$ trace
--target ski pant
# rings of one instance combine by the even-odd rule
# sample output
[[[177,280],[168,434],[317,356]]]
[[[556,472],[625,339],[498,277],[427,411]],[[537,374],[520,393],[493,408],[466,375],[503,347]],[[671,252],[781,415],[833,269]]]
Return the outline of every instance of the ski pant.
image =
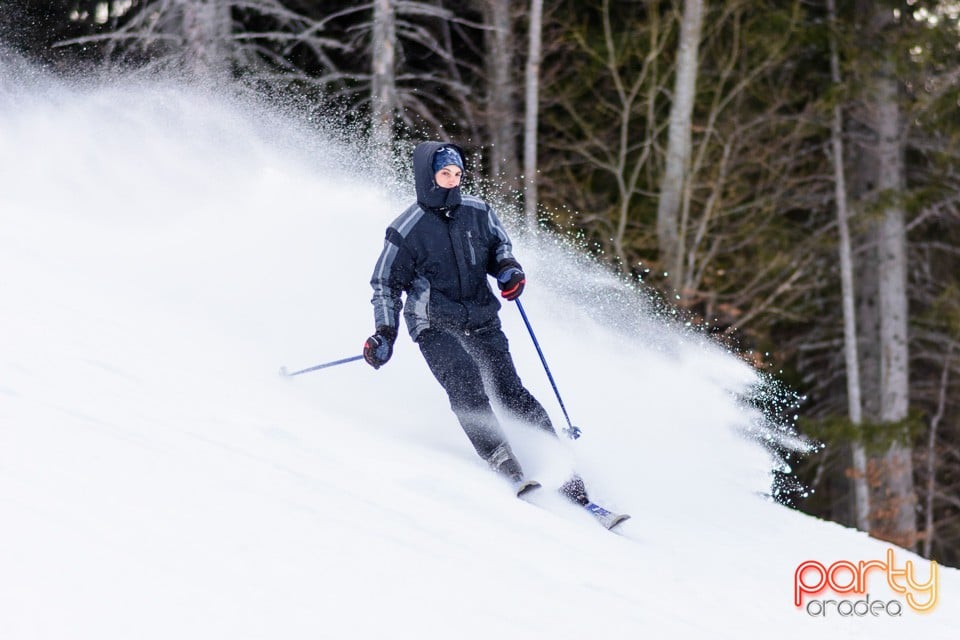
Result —
[[[431,371],[446,391],[452,409],[475,450],[486,461],[499,446],[506,444],[506,438],[493,411],[488,393],[516,419],[557,436],[546,410],[522,384],[509,351],[508,340],[499,326],[467,332],[432,328],[424,330],[416,341]],[[586,499],[586,492],[579,476],[574,476],[560,491],[579,503]]]

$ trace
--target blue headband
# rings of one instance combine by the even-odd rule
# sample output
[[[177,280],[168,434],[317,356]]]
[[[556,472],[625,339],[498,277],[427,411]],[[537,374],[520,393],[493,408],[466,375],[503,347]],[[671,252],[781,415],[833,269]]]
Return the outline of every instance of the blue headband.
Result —
[[[442,147],[434,154],[433,165],[433,169],[434,173],[439,172],[444,166],[454,165],[463,170],[464,168],[463,162],[459,152],[454,147]]]

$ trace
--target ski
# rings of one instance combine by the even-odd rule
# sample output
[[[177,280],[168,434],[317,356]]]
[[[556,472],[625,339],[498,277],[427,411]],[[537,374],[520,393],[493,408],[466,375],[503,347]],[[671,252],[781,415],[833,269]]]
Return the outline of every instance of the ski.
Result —
[[[614,513],[595,503],[591,502],[580,505],[596,518],[597,521],[608,530],[612,530],[617,527],[625,521],[632,517],[628,514],[620,514]],[[524,479],[513,481],[513,488],[517,497],[522,498],[542,487],[541,483],[535,480]]]
[[[627,514],[616,514],[592,502],[589,502],[582,506],[595,517],[602,526],[609,530],[611,530],[630,518],[631,516]]]

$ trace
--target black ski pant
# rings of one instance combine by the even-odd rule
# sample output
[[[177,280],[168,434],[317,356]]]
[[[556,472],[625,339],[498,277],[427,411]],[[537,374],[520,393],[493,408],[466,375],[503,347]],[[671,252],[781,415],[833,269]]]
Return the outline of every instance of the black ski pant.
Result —
[[[506,438],[493,411],[488,393],[516,419],[548,432],[556,437],[556,432],[545,409],[523,385],[518,375],[509,350],[508,340],[498,325],[467,332],[432,328],[423,331],[416,341],[431,371],[446,391],[452,409],[475,450],[486,461],[500,445],[506,444]],[[575,476],[560,489],[566,495],[575,501],[585,503],[586,492],[580,476]]]

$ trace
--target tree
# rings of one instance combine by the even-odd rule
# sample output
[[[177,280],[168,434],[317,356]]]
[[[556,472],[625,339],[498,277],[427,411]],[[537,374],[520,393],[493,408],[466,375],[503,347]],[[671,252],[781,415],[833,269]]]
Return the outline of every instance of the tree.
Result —
[[[810,141],[803,100],[792,94],[799,20],[796,5],[779,11],[744,1],[712,7],[700,46],[700,79],[691,120],[691,152],[683,190],[677,236],[682,239],[682,283],[666,282],[662,275],[673,268],[663,263],[657,236],[650,231],[657,225],[658,194],[665,176],[670,101],[665,98],[676,75],[677,38],[682,16],[667,5],[622,5],[602,1],[588,10],[579,6],[570,18],[567,37],[558,39],[567,50],[550,55],[563,61],[562,68],[551,69],[544,138],[550,160],[542,166],[558,224],[574,224],[621,272],[640,276],[672,298],[678,289],[685,293],[681,303],[719,331],[734,332],[769,315],[780,315],[791,302],[803,296],[812,279],[810,264],[820,254],[814,243],[822,229],[812,233],[806,220],[791,212],[806,210],[820,195],[810,193],[810,153],[819,152],[818,141]]]
[[[547,201],[555,211],[572,211],[568,219],[556,221],[560,224],[567,223],[586,233],[620,270],[628,272],[633,264],[642,261],[641,250],[654,248],[645,231],[656,172],[655,152],[662,108],[659,97],[666,92],[667,76],[662,59],[675,25],[655,11],[644,14],[641,8],[622,7],[605,0],[588,8],[579,7],[563,17],[563,28],[550,41],[556,44],[549,57],[553,64],[547,69],[549,93],[541,99],[548,107],[543,118],[544,146],[548,160],[541,166],[541,178],[551,196]],[[618,27],[627,26],[628,34]]]
[[[702,0],[685,0],[680,26],[674,89],[670,111],[667,146],[664,171],[661,181],[657,213],[658,248],[662,256],[660,262],[667,271],[666,285],[683,295],[681,288],[684,282],[683,269],[683,256],[685,221],[681,213],[689,208],[689,193],[687,189],[692,147],[691,122],[695,99],[699,45],[701,34],[703,9]]]
[[[518,138],[516,125],[518,108],[516,103],[517,89],[514,72],[516,56],[513,23],[509,0],[486,0],[483,4],[486,23],[489,27],[485,34],[486,94],[486,123],[490,144],[490,176],[507,190],[519,189],[520,172],[517,145]]]
[[[540,90],[540,65],[541,61],[543,0],[531,0],[529,20],[528,49],[525,77],[524,158],[524,206],[525,218],[528,228],[533,229],[537,228],[538,188],[538,139]]]
[[[956,105],[960,97],[960,14],[955,6],[936,2],[918,2],[899,26],[906,41],[900,63],[905,114],[903,118],[909,193],[904,202],[907,216],[910,311],[910,400],[914,413],[925,418],[928,433],[914,440],[918,494],[923,527],[920,533],[923,553],[955,565],[959,562],[960,502],[956,498],[960,489],[960,387],[957,383],[960,370],[960,250],[960,180],[956,168],[959,163]]]
[[[849,419],[856,429],[862,422],[862,408],[855,306],[855,289],[853,275],[853,263],[849,222],[849,211],[844,161],[843,126],[842,110],[839,102],[834,102],[832,109],[831,128],[830,135],[835,185],[841,289],[843,315],[845,368],[847,383],[847,398]],[[870,511],[869,488],[867,480],[867,456],[863,442],[853,442],[851,447],[853,456],[852,477],[855,521],[857,528],[863,531],[870,531]],[[835,0],[827,0],[828,15],[830,27],[830,63],[831,81],[838,87],[842,84],[837,43]]]
[[[372,35],[371,105],[371,135],[375,148],[385,150],[392,146],[394,123],[394,115],[399,109],[399,102],[397,94],[395,68],[396,35],[395,12],[392,0],[374,0]]]
[[[871,204],[877,213],[868,216],[867,235],[874,244],[865,254],[864,273],[874,272],[877,304],[866,310],[871,339],[862,345],[874,355],[862,364],[877,366],[863,373],[874,380],[875,400],[867,406],[874,408],[874,420],[890,426],[884,453],[872,457],[871,533],[909,548],[916,543],[916,497],[913,481],[912,446],[904,430],[909,410],[909,352],[907,328],[908,316],[906,238],[903,203],[906,187],[903,129],[900,108],[899,79],[882,43],[897,31],[893,13],[874,0],[860,0],[857,11],[862,18],[862,36],[875,56],[866,66],[867,71],[861,81],[865,91],[861,116],[868,135],[859,155],[862,206]],[[874,284],[864,276],[861,298],[870,300]]]
[[[947,563],[960,560],[954,549],[960,537],[959,501],[954,500],[960,478],[957,419],[959,417],[956,352],[960,323],[958,243],[960,239],[960,199],[956,177],[958,128],[954,108],[960,95],[957,14],[936,3],[917,2],[907,7],[886,8],[845,5],[838,18],[838,42],[847,82],[841,90],[821,91],[824,122],[839,105],[847,115],[843,139],[852,149],[847,156],[852,254],[854,258],[859,370],[862,392],[863,424],[833,417],[850,411],[850,393],[842,394],[842,341],[829,327],[841,324],[842,292],[821,286],[818,322],[811,322],[783,344],[799,344],[797,363],[808,399],[806,429],[827,444],[806,473],[817,493],[802,508],[821,516],[853,524],[857,519],[847,513],[851,486],[844,472],[860,475],[844,455],[851,447],[861,447],[870,453],[867,476],[872,493],[869,531],[907,546],[920,539],[925,553]],[[909,388],[909,407],[904,419],[883,420],[883,368],[896,360],[882,355],[885,332],[881,332],[881,257],[896,255],[896,251],[881,252],[885,223],[892,209],[902,214],[906,267],[907,335],[906,357],[909,369],[901,385]],[[901,165],[901,182],[881,189],[881,168]],[[905,463],[889,459],[891,445],[911,454]],[[896,134],[878,135],[882,121],[897,122]],[[900,115],[891,118],[882,105],[893,96]],[[892,161],[879,157],[884,145]],[[918,515],[924,528],[914,534]],[[886,99],[877,87],[887,85]],[[893,139],[901,151],[890,151]]]
[[[225,50],[233,32],[233,28],[230,5],[216,0],[171,0],[176,11],[168,12],[175,16],[172,24],[167,27],[168,32],[173,33],[183,38],[183,56],[188,72],[195,77],[225,77],[229,72],[230,57]]]

